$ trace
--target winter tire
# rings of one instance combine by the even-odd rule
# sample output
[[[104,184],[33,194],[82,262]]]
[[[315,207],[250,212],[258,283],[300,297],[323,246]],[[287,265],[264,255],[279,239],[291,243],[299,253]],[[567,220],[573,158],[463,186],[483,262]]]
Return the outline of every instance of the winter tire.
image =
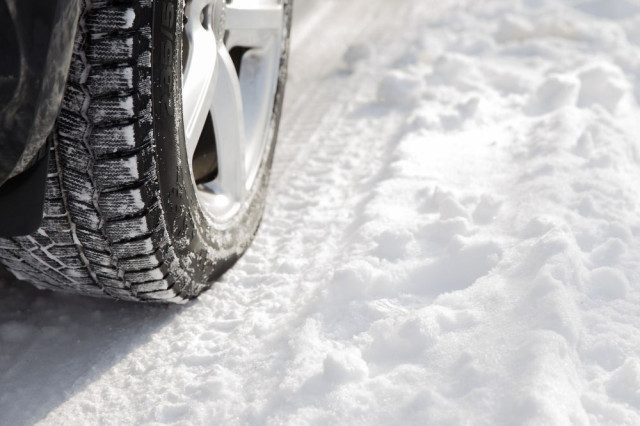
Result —
[[[0,261],[17,276],[42,288],[135,301],[183,302],[198,295],[237,260],[251,243],[262,215],[281,109],[286,73],[292,0],[164,0],[85,0],[78,24],[73,57],[62,108],[51,138],[44,219],[40,230],[29,236],[0,239]]]

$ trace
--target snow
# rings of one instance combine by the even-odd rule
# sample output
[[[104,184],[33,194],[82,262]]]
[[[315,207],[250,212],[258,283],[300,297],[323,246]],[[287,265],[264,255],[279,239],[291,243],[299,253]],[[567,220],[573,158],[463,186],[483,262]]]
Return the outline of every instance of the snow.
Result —
[[[416,76],[408,75],[400,71],[394,70],[385,75],[380,82],[378,89],[378,99],[383,102],[396,103],[411,103],[419,98],[422,93],[423,82],[420,76]],[[344,58],[348,61],[350,52],[348,51]]]
[[[362,44],[353,44],[348,47],[344,55],[344,59],[350,70],[354,70],[358,63],[364,62],[372,56],[373,52],[373,48],[368,44],[364,43]]]
[[[0,278],[0,424],[141,424],[640,424],[640,273],[639,154],[640,3],[629,0],[520,0],[455,1],[297,0],[290,79],[267,210],[254,244],[238,264],[198,300],[185,306],[149,307],[42,292],[8,277]]]

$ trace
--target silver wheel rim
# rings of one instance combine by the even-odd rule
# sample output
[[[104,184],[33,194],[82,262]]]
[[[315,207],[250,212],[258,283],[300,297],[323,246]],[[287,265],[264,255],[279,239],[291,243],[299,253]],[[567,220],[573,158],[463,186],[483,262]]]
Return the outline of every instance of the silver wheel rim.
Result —
[[[218,224],[227,222],[239,212],[250,195],[268,145],[280,62],[284,20],[283,0],[187,0],[185,8],[183,74],[183,116],[186,148],[191,176],[199,202],[211,220]],[[202,163],[210,160],[212,153],[217,165],[215,175],[197,179]],[[213,132],[207,132],[208,126],[212,126]]]

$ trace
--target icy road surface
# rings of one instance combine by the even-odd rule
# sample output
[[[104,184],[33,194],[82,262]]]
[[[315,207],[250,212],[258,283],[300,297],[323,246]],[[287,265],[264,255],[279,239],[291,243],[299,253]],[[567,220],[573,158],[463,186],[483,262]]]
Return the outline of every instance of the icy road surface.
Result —
[[[264,222],[250,251],[209,293],[185,307],[147,307],[40,292],[7,277],[0,279],[0,424],[207,424],[613,424],[640,425],[640,2],[629,0],[444,0],[298,0],[289,86],[278,154]]]

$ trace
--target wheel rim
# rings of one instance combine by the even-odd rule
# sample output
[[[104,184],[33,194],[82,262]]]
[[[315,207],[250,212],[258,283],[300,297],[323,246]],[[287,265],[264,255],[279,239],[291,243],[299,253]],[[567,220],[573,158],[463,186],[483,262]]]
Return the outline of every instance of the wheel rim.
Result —
[[[249,196],[268,145],[279,70],[284,20],[283,0],[187,0],[185,7],[183,70],[183,115],[186,149],[190,172],[200,204],[214,222],[225,223],[235,216]]]

